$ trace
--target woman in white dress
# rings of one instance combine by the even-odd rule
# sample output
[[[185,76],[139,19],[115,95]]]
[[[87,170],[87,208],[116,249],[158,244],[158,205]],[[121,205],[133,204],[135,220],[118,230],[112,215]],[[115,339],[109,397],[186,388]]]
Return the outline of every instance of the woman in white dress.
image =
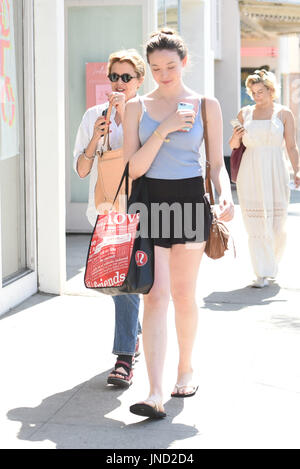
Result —
[[[300,164],[299,153],[296,141],[294,117],[290,109],[274,102],[278,88],[274,74],[265,70],[256,70],[253,75],[248,76],[246,83],[247,92],[255,102],[255,105],[243,107],[238,114],[238,119],[241,125],[235,128],[229,143],[232,149],[239,147],[242,141],[246,147],[240,166],[236,183],[238,197],[245,225],[249,238],[249,246],[252,263],[257,278],[252,285],[259,288],[267,286],[270,280],[274,280],[278,271],[278,263],[284,250],[286,239],[286,223],[290,192],[289,187],[290,178],[287,159],[283,150],[283,145],[285,141],[287,151],[294,173],[294,181],[297,188],[300,184]]]

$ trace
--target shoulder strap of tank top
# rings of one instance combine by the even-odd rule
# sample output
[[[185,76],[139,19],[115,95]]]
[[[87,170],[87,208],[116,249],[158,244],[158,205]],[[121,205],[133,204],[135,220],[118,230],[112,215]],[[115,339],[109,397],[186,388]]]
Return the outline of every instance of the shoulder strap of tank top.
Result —
[[[201,101],[202,121],[203,119],[204,137],[205,146],[206,160],[206,168],[205,185],[205,189],[208,194],[209,194],[210,198],[210,202],[213,206],[214,204],[214,198],[212,188],[210,173],[210,165],[209,144],[208,134],[207,123],[206,102],[206,98],[203,97]]]
[[[274,103],[274,110],[272,116],[272,120],[275,116],[276,117],[283,123],[283,117],[282,113],[283,109],[283,106],[277,103]]]
[[[201,113],[202,109],[202,98],[200,96],[198,97],[199,105],[197,115],[199,115],[199,117],[201,116],[202,118],[202,111]],[[203,122],[203,117],[202,120]]]
[[[242,109],[243,124],[244,123],[245,123],[248,118],[252,119],[253,110],[253,106],[248,105]]]

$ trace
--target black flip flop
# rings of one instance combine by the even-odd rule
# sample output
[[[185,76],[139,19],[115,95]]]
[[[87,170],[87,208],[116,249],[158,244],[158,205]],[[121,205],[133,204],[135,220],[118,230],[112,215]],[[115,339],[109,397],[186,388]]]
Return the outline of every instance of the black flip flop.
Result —
[[[144,402],[135,404],[130,407],[130,412],[136,415],[142,416],[154,419],[161,419],[166,417],[166,413],[159,410],[157,403],[154,402],[154,401],[150,401],[155,404],[155,407],[152,406]]]

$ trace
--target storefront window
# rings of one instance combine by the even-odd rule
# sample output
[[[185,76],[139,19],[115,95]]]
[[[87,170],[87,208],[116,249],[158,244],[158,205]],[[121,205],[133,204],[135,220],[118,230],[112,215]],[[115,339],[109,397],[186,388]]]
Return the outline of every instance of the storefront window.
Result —
[[[158,27],[161,28],[164,26],[168,26],[173,29],[180,32],[180,22],[181,4],[181,0],[158,0]]]
[[[1,217],[0,221],[1,233],[2,279],[4,285],[26,268],[25,201],[24,151],[23,90],[23,0],[0,0],[0,179]]]

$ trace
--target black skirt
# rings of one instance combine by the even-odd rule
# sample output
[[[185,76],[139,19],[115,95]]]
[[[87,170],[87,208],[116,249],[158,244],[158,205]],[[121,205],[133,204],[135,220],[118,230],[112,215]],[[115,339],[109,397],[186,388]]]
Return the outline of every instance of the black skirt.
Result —
[[[210,204],[205,195],[203,177],[194,177],[194,178],[170,180],[162,179],[144,178],[147,185],[149,201],[148,212],[148,234],[153,240],[155,245],[168,248],[175,244],[196,243],[207,241],[211,225],[212,219]]]

